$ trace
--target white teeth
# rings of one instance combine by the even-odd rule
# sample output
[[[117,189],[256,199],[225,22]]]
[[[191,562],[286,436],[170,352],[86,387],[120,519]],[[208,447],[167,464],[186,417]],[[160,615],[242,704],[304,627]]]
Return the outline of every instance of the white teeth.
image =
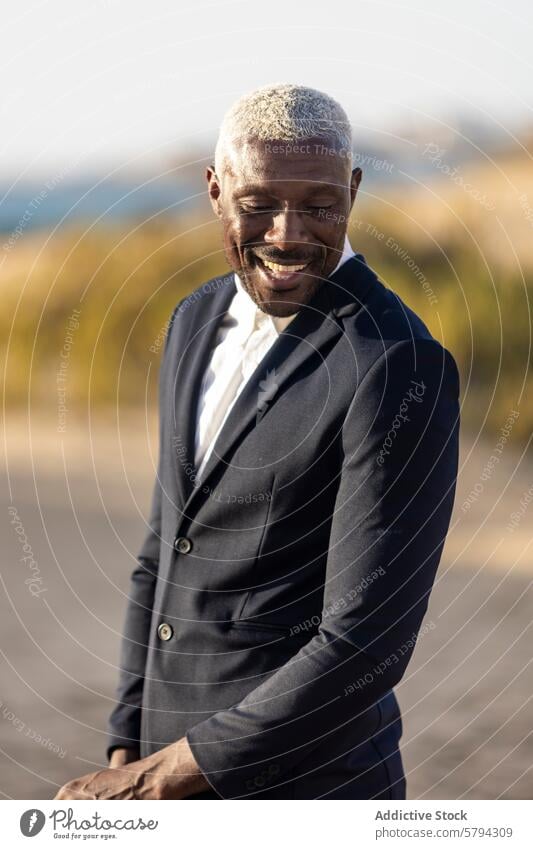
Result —
[[[307,263],[298,265],[282,265],[270,262],[263,260],[264,265],[270,270],[279,273],[283,273],[287,274],[294,273],[300,271],[306,267]]]

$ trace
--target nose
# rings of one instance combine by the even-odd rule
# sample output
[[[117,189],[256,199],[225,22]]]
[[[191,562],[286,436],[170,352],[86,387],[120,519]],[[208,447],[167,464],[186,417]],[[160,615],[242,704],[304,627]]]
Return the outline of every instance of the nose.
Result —
[[[270,225],[264,236],[265,243],[272,245],[281,250],[294,250],[308,242],[309,238],[304,221],[304,216],[300,211],[291,208],[286,204],[282,209],[276,210],[272,216]]]

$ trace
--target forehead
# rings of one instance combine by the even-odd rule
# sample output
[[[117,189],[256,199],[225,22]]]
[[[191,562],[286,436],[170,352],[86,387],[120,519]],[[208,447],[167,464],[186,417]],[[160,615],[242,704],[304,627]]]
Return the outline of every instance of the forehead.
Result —
[[[258,141],[244,140],[232,148],[229,161],[228,177],[232,192],[244,191],[249,186],[257,189],[262,187],[271,191],[280,190],[292,192],[326,189],[341,191],[348,183],[350,172],[350,160],[344,151],[339,151],[330,140],[317,138],[303,140],[292,143],[283,141]]]

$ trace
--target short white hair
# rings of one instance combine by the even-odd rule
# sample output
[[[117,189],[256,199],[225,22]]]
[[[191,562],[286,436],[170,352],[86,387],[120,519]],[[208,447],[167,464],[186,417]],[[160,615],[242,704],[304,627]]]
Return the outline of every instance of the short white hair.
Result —
[[[315,89],[299,85],[285,83],[265,86],[255,90],[236,101],[223,118],[215,151],[215,171],[221,178],[226,165],[225,160],[237,140],[281,141],[291,143],[315,137],[329,140],[338,148],[343,150],[348,160],[351,153],[352,139],[351,126],[343,107],[330,96]]]

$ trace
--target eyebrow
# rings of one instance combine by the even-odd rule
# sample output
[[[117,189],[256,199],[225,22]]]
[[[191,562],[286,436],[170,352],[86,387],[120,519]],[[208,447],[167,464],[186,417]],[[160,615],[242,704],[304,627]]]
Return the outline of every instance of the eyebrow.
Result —
[[[253,194],[269,194],[265,190],[265,188],[257,184],[249,184],[235,191],[235,196],[243,196]]]

